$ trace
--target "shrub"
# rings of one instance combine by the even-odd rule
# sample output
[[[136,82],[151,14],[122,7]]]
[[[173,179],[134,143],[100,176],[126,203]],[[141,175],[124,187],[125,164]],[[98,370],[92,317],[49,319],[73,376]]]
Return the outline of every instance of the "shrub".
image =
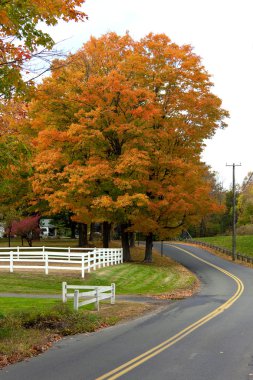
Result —
[[[253,235],[253,224],[246,224],[248,225],[244,225],[237,227],[237,234],[240,235]]]

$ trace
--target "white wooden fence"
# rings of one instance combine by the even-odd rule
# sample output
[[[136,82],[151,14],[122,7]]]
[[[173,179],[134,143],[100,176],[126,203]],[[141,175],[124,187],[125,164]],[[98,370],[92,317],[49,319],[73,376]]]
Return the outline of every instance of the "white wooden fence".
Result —
[[[123,263],[123,252],[122,248],[112,248],[108,249],[100,248],[86,248],[46,247],[22,247],[0,248],[0,269],[9,269],[10,272],[20,269],[43,269],[46,275],[51,270],[57,270],[80,271],[83,279],[86,271],[89,272],[98,268]]]
[[[111,300],[111,304],[115,304],[115,284],[113,283],[109,286],[93,286],[73,285],[69,285],[68,286],[66,282],[62,282],[62,300],[65,304],[68,298],[74,298],[74,310],[78,310],[81,306],[93,303],[97,304],[96,305],[96,310],[99,311],[99,301],[110,298]],[[67,293],[70,289],[75,291],[71,293]],[[80,290],[85,290],[84,292],[80,292]],[[86,300],[79,300],[84,299]]]

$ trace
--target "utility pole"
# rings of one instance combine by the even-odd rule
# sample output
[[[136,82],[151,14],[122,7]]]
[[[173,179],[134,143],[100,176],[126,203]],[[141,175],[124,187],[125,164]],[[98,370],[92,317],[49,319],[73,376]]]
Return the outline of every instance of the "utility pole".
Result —
[[[161,256],[163,256],[163,240],[161,240]]]
[[[236,198],[235,173],[235,167],[237,166],[241,166],[241,164],[236,164],[234,163],[230,165],[226,164],[226,166],[229,166],[233,168],[233,181],[232,185],[233,195],[233,214],[232,231],[232,260],[234,261],[236,257]]]

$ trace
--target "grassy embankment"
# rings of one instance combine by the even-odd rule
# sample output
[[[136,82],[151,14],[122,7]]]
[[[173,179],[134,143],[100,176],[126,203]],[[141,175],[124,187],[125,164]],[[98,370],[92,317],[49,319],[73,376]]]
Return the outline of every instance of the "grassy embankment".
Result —
[[[146,311],[151,310],[154,306],[147,304],[140,304],[118,301],[112,306],[108,303],[103,303],[100,312],[93,311],[91,305],[77,312],[73,310],[72,302],[69,301],[67,305],[63,305],[60,300],[51,299],[12,298],[1,297],[0,302],[0,367],[25,357],[34,355],[44,350],[55,340],[61,336],[83,332],[90,332],[106,326],[112,325],[123,319],[137,316]],[[29,272],[17,273],[0,272],[0,292],[47,294],[61,294],[61,281],[66,281],[72,284],[78,284],[107,285],[116,282],[116,294],[137,294],[176,298],[186,295],[196,284],[196,278],[190,273],[178,264],[155,253],[153,264],[142,264],[143,249],[136,246],[133,256],[134,262],[100,269],[87,275],[85,279],[81,279],[79,274],[65,273],[46,275],[42,273],[33,273]],[[49,245],[54,245],[52,240]]]
[[[253,256],[253,235],[243,235],[239,236],[239,234],[236,238],[236,246],[237,252],[239,252],[247,256]],[[215,237],[196,238],[195,240],[201,241],[212,244],[214,245],[232,250],[232,240],[231,236],[213,236]]]
[[[52,238],[48,238],[46,239],[34,240],[33,242],[33,246],[48,246],[73,247],[77,247],[78,245],[78,239],[61,238],[57,239]],[[11,247],[21,246],[21,239],[19,238],[11,238]],[[9,243],[7,238],[1,238],[0,241],[0,247],[8,247]],[[24,246],[28,246],[27,242],[24,239]]]

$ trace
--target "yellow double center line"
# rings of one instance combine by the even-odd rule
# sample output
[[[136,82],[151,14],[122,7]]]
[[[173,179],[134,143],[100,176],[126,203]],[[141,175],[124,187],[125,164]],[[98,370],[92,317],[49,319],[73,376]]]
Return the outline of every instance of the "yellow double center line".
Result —
[[[97,378],[96,380],[111,380],[116,379],[123,375],[167,349],[203,325],[220,314],[225,310],[232,306],[233,303],[240,297],[244,290],[244,286],[241,280],[233,274],[227,271],[222,268],[211,263],[203,259],[180,247],[172,246],[175,248],[184,252],[198,260],[210,266],[223,273],[227,276],[231,278],[235,281],[237,285],[237,289],[233,296],[230,298],[223,304],[205,316],[194,323],[190,325],[172,337],[164,341],[160,344],[147,351],[127,362],[107,373]]]

